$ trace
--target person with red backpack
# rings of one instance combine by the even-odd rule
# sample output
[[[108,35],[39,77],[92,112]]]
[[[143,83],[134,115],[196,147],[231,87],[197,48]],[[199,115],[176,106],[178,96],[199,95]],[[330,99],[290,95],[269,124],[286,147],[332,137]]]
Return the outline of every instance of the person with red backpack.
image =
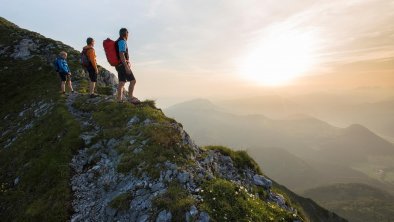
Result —
[[[82,64],[87,72],[88,72],[90,81],[89,89],[90,97],[93,98],[99,96],[94,93],[94,92],[97,80],[98,70],[96,59],[96,55],[95,53],[94,46],[95,42],[93,38],[90,37],[86,39],[87,44],[83,49],[81,55],[81,60]]]
[[[118,102],[122,102],[122,98],[124,86],[127,81],[130,82],[128,94],[129,96],[129,102],[136,104],[140,102],[137,98],[133,96],[133,93],[136,82],[136,80],[131,69],[131,64],[129,58],[127,43],[128,36],[129,34],[127,28],[121,28],[119,32],[119,37],[115,44],[117,57],[120,62],[119,64],[115,66],[118,73],[119,85],[118,83],[117,98]]]

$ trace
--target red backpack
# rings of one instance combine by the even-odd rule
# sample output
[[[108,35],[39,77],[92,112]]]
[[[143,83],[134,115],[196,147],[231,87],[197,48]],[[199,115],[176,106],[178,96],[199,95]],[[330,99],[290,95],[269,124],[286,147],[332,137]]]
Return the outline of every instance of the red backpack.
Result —
[[[111,66],[116,66],[120,64],[121,62],[119,58],[118,60],[117,52],[116,41],[110,40],[112,39],[107,38],[107,39],[103,41],[103,45],[104,49],[107,59]]]

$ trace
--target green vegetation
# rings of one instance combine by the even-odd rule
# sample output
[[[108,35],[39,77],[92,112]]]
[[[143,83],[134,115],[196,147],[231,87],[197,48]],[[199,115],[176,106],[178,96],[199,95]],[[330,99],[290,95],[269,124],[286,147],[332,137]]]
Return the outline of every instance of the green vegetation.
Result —
[[[12,44],[14,39],[16,35],[15,36],[13,31],[20,29],[17,26],[12,23],[1,17],[0,18],[0,43],[6,45]]]
[[[83,141],[79,139],[80,131],[79,125],[68,112],[65,106],[61,104],[57,104],[54,112],[46,116],[45,120],[38,121],[38,124],[23,135],[9,148],[0,150],[0,167],[3,173],[0,176],[0,180],[4,188],[0,193],[0,215],[3,221],[66,221],[69,217],[71,194],[69,187],[70,171],[69,163],[71,160],[73,152],[77,150],[83,146]],[[15,178],[19,178],[19,183],[14,187],[14,182]]]
[[[276,204],[264,202],[259,198],[249,193],[244,187],[240,187],[227,180],[219,179],[214,179],[203,184],[203,188],[202,195],[204,200],[200,207],[210,215],[214,221],[252,221],[256,222],[261,221],[292,221],[296,219],[302,220],[303,219],[294,214],[288,212],[277,206]]]
[[[74,102],[74,107],[85,112],[91,112],[95,121],[103,128],[101,134],[97,136],[103,139],[121,138],[126,135],[135,138],[135,142],[131,144],[127,141],[121,143],[117,148],[118,152],[122,155],[121,160],[117,168],[119,172],[127,173],[132,171],[138,175],[145,172],[151,176],[156,178],[160,176],[160,169],[157,165],[166,161],[170,161],[181,165],[186,163],[191,150],[181,145],[181,136],[179,131],[171,124],[177,124],[174,120],[166,117],[162,112],[155,107],[154,101],[145,101],[138,105],[134,105],[129,103],[103,102],[97,104],[91,103],[87,96],[81,96]],[[132,128],[127,127],[128,121],[136,116],[140,121],[134,124]],[[148,119],[152,122],[146,125],[142,122]],[[139,148],[140,152],[132,152]]]
[[[98,94],[107,95],[111,95],[113,94],[113,90],[111,86],[105,86],[97,85],[96,89]]]
[[[110,207],[114,209],[116,209],[122,211],[128,210],[130,206],[130,202],[132,201],[132,195],[130,192],[126,192],[126,193],[121,194],[113,199],[109,204]]]
[[[7,56],[0,56],[0,93],[2,98],[0,102],[1,109],[0,114],[0,132],[8,132],[0,138],[0,217],[2,221],[65,221],[69,219],[70,213],[71,192],[69,186],[71,174],[69,164],[74,152],[83,146],[83,141],[79,138],[80,132],[79,124],[68,111],[65,105],[64,97],[60,97],[60,82],[57,74],[49,63],[46,57],[36,55],[27,60],[15,60]],[[5,46],[15,44],[23,38],[30,38],[40,42],[41,46],[54,45],[53,52],[57,54],[61,49],[67,49],[71,55],[78,54],[70,48],[60,43],[61,48],[57,48],[58,43],[33,32],[21,29],[0,17],[0,45]],[[34,107],[37,102],[41,102],[54,105],[52,111],[38,119],[35,115],[34,110],[30,110],[23,115],[18,114],[23,110]],[[32,128],[20,133],[16,131],[29,123],[33,123]],[[3,148],[11,138],[16,139],[9,147]],[[5,53],[9,54],[13,52],[12,47]],[[76,66],[75,62],[69,61],[70,66]]]
[[[222,154],[231,157],[236,167],[240,169],[244,169],[244,168],[248,167],[260,174],[262,174],[261,170],[256,162],[250,157],[246,151],[235,151],[223,146],[206,146],[205,149],[210,150],[216,150],[218,151]]]
[[[1,116],[21,111],[25,105],[29,104],[35,101],[53,99],[58,95],[58,89],[60,92],[60,85],[57,74],[54,72],[52,67],[45,65],[39,57],[34,57],[26,61],[12,60],[13,61],[0,59],[1,74],[0,77],[0,94],[5,98],[0,101],[1,108],[0,112]],[[37,66],[37,64],[42,64],[42,66]],[[7,70],[3,68],[7,66]]]
[[[85,112],[93,112],[93,116],[95,121],[100,125],[105,128],[118,127],[126,127],[128,120],[135,116],[142,120],[149,119],[154,122],[159,123],[176,123],[176,121],[172,119],[165,116],[161,111],[156,108],[154,102],[150,100],[144,101],[138,105],[134,105],[126,102],[124,103],[118,103],[111,101],[105,102],[101,102],[98,104],[92,103],[88,101],[88,96],[83,97],[78,97],[73,105],[78,109]]]
[[[78,81],[79,86],[78,87],[76,90],[80,93],[84,94],[88,94],[89,92],[89,81],[87,79],[83,79],[83,80]]]
[[[306,191],[305,195],[315,200],[320,204],[328,209],[333,211],[351,221],[367,221],[390,221],[394,216],[394,197],[388,193],[373,187],[363,184],[352,183],[350,184],[336,184],[328,186],[320,187]]]
[[[123,144],[118,147],[118,151],[123,154],[120,162],[118,166],[118,171],[126,173],[134,169],[133,172],[138,174],[146,172],[152,177],[157,178],[160,176],[160,168],[156,165],[168,161],[178,164],[179,167],[187,163],[187,158],[191,151],[191,150],[180,145],[181,138],[179,133],[172,126],[166,125],[152,124],[154,125],[143,126],[137,127],[134,131],[134,137],[138,140],[130,148],[138,149],[144,142],[145,144],[139,152],[134,152],[130,149],[127,149],[125,144]]]
[[[172,221],[185,221],[185,213],[189,210],[191,206],[195,204],[195,200],[188,194],[188,192],[177,183],[174,182],[169,184],[167,192],[162,195],[157,197],[153,202],[153,205],[159,209],[159,213],[162,210],[169,210],[172,214]]]

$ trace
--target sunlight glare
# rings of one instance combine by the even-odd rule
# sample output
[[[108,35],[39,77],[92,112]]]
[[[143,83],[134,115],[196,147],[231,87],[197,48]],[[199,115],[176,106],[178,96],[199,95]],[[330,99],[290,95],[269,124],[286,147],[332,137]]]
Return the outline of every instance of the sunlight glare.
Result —
[[[246,56],[240,67],[240,74],[246,79],[262,85],[276,86],[289,84],[292,80],[305,74],[313,65],[315,63],[313,53],[315,42],[315,38],[312,32],[300,32],[287,27],[287,29],[282,27],[278,28],[275,27],[268,30],[260,41],[255,44],[248,56]]]

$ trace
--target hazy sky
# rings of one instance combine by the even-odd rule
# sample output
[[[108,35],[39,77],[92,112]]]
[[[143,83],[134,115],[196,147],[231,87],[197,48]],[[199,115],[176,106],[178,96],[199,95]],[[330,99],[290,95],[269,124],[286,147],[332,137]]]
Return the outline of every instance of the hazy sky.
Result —
[[[64,1],[42,0],[0,0],[0,15],[24,28],[36,31],[48,37],[59,40],[80,50],[84,45],[86,37],[90,36],[96,39],[96,49],[100,65],[113,70],[106,61],[101,42],[108,37],[116,39],[120,27],[127,27],[132,34],[128,42],[137,83],[136,95],[145,98],[158,98],[162,99],[215,96],[226,96],[246,94],[253,88],[253,92],[267,90],[266,80],[276,81],[280,85],[293,84],[304,87],[322,87],[320,76],[334,86],[347,87],[394,87],[394,0],[349,0],[345,1],[291,0],[276,1],[272,0],[197,0],[193,1],[177,0],[153,0],[149,1],[125,0],[74,0]],[[301,75],[316,75],[311,77],[298,78]],[[281,79],[282,75],[296,80]],[[269,79],[274,76],[280,79]]]

